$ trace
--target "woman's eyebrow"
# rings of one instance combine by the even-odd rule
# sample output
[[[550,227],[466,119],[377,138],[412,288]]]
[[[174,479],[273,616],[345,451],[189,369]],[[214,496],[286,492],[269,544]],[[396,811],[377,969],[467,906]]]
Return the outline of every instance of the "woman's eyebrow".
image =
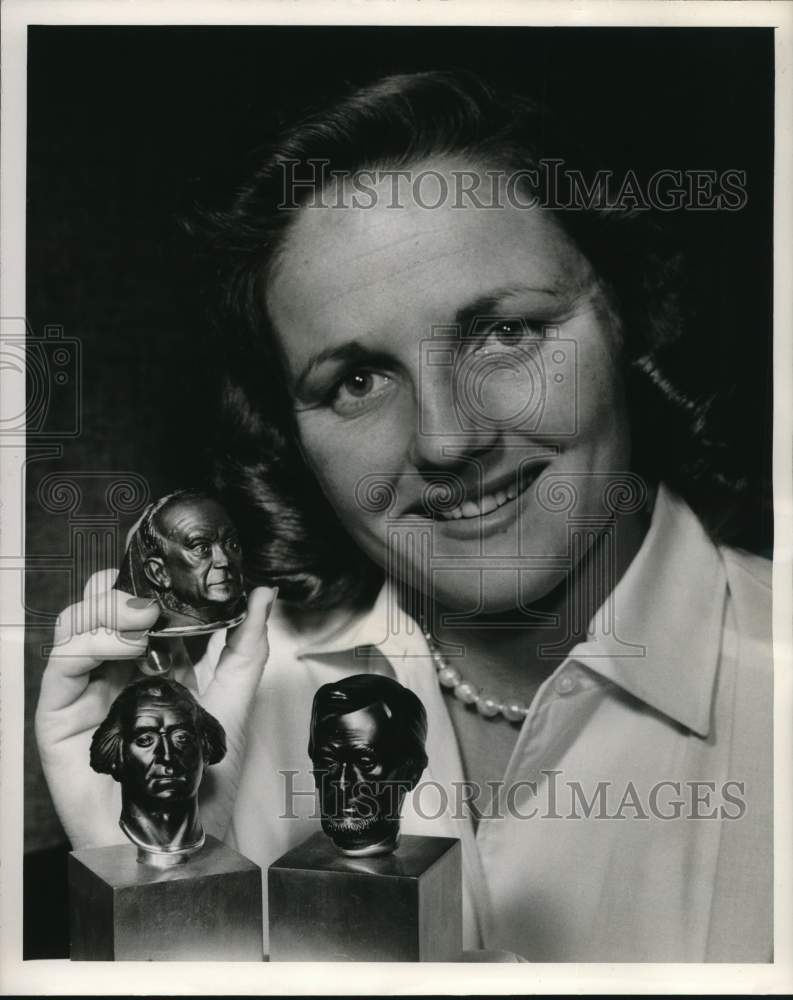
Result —
[[[466,334],[471,327],[474,321],[480,318],[492,319],[499,309],[503,307],[509,299],[514,299],[527,294],[540,294],[558,299],[560,295],[559,287],[537,287],[525,285],[511,285],[498,288],[479,296],[456,311],[452,325],[459,327],[461,333]]]
[[[482,316],[490,318],[506,300],[527,294],[540,294],[558,299],[560,294],[559,289],[554,287],[537,287],[525,285],[510,285],[497,288],[480,295],[455,311],[452,323],[444,325],[446,330],[451,326],[459,327],[462,332],[466,332],[474,320]],[[325,348],[312,355],[295,381],[294,394],[299,397],[303,394],[307,382],[316,368],[323,364],[330,362],[338,364],[372,363],[375,353],[357,341],[351,341],[337,346]],[[432,330],[427,330],[427,335],[431,336]]]
[[[302,394],[306,383],[315,369],[324,363],[331,362],[338,364],[352,364],[367,361],[371,363],[373,355],[371,350],[369,350],[357,341],[351,341],[340,345],[320,350],[309,359],[295,382],[294,392],[298,397]]]

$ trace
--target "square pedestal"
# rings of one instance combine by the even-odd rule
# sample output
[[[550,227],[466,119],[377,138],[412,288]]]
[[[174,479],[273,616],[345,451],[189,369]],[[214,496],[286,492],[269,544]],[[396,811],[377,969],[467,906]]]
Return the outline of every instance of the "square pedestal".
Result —
[[[81,850],[69,855],[69,893],[71,960],[147,960],[262,961],[261,870],[256,864],[208,835],[203,849],[184,864],[162,869],[137,862],[137,849],[131,844]]]
[[[459,839],[403,835],[398,850],[389,856],[355,859],[340,854],[325,834],[320,831],[270,865],[268,874],[270,961],[455,961],[462,950],[461,851]]]

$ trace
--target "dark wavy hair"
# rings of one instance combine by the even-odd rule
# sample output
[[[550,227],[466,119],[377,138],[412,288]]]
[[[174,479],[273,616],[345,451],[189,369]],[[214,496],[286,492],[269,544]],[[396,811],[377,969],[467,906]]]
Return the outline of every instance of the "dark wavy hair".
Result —
[[[283,207],[285,169],[300,186],[285,194],[299,208],[323,186],[315,161],[326,161],[327,171],[402,170],[437,155],[455,156],[476,165],[515,171],[536,169],[541,161],[558,160],[592,178],[601,165],[587,155],[543,106],[523,95],[498,92],[466,73],[427,72],[387,77],[314,110],[283,130],[261,154],[253,175],[224,210],[203,212],[191,229],[203,242],[215,290],[214,320],[226,362],[222,414],[215,443],[216,483],[242,535],[250,583],[278,583],[285,598],[309,607],[329,607],[369,595],[381,575],[346,534],[303,459],[271,322],[266,312],[264,289],[297,211]],[[729,449],[708,430],[709,398],[704,397],[685,351],[686,314],[683,260],[665,226],[651,212],[595,202],[588,207],[552,208],[559,222],[591,263],[620,321],[623,341],[621,358],[632,424],[633,470],[651,481],[663,480],[692,503],[715,534],[720,526],[713,497],[735,495],[743,485],[739,474],[729,468]]]
[[[425,748],[427,733],[427,719],[424,705],[415,693],[392,678],[377,674],[356,674],[321,686],[314,695],[308,749],[308,756],[314,761],[317,732],[322,723],[328,719],[352,713],[375,704],[382,704],[391,722],[389,751],[404,756],[405,761],[413,761],[419,776],[427,766],[427,756]]]
[[[148,697],[166,700],[186,711],[201,741],[205,764],[210,765],[220,762],[226,754],[226,737],[222,725],[196,701],[189,689],[178,683],[164,678],[147,678],[127,686],[114,700],[105,719],[93,734],[90,747],[90,765],[95,772],[111,774],[117,781],[121,780],[124,765],[123,750],[124,734],[141,699]]]

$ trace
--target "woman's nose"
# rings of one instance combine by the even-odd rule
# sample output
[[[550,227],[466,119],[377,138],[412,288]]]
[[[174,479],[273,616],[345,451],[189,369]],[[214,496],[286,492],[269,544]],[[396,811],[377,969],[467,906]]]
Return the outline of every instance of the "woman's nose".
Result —
[[[411,459],[416,468],[436,468],[458,464],[460,458],[492,449],[498,438],[498,428],[487,424],[466,397],[466,385],[462,384],[454,365],[431,365],[423,362],[418,384],[416,421],[411,451]]]

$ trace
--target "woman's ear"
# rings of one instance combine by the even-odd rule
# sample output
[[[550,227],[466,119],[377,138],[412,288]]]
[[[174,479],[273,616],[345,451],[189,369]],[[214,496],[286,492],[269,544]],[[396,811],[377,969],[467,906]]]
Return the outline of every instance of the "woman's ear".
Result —
[[[160,557],[154,556],[148,556],[143,565],[144,574],[153,586],[160,590],[171,590],[171,579],[165,566],[164,560]]]

